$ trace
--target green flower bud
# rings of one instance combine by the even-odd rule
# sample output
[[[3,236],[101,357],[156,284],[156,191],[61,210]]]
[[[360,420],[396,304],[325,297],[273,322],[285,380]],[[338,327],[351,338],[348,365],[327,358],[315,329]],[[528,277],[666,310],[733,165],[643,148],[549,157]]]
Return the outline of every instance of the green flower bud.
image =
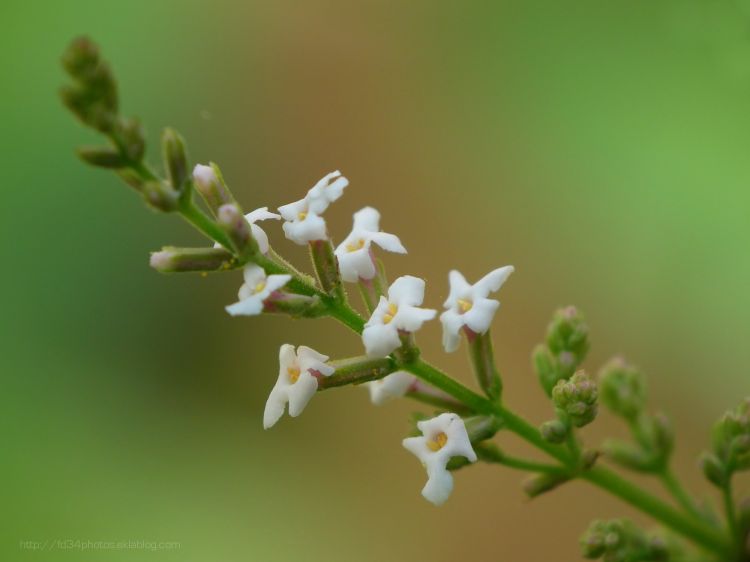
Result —
[[[61,97],[66,106],[87,125],[106,133],[111,131],[118,108],[116,85],[112,74],[107,64],[100,59],[97,47],[86,38],[78,38],[71,43],[62,58],[62,63],[66,71],[79,83],[74,87],[66,87],[61,90]]]
[[[171,184],[177,192],[182,192],[186,181],[189,176],[189,172],[185,144],[183,138],[174,130],[170,128],[166,128],[163,133],[162,138],[162,143],[163,157],[168,177]]]
[[[128,159],[133,163],[137,163],[142,160],[145,152],[145,135],[141,124],[139,120],[135,118],[119,118],[115,124],[115,137],[119,147]]]
[[[76,150],[78,156],[87,163],[93,166],[112,169],[119,169],[128,165],[123,160],[119,152],[113,149],[106,147],[81,147]]]
[[[583,557],[589,559],[602,559],[607,562],[615,562],[644,561],[655,562],[669,559],[669,549],[666,544],[661,538],[649,536],[627,519],[606,521],[598,520],[593,522],[581,538],[580,543]]]
[[[554,355],[564,358],[565,367],[572,374],[581,363],[587,354],[589,347],[588,335],[589,329],[582,314],[573,306],[568,306],[555,312],[551,323],[548,328],[546,343]]]
[[[651,472],[655,470],[655,465],[653,457],[639,447],[629,443],[613,439],[607,439],[602,446],[602,452],[607,458],[623,467],[633,470],[643,472]]]
[[[542,494],[553,490],[571,479],[571,476],[562,472],[556,473],[551,472],[534,475],[525,480],[522,485],[524,492],[532,499]]]
[[[634,420],[643,410],[646,404],[646,391],[644,377],[640,371],[627,364],[620,358],[614,358],[603,367],[599,374],[599,385],[602,402],[614,413],[630,420]]]
[[[239,207],[235,204],[226,204],[219,208],[217,215],[217,221],[219,225],[226,233],[234,249],[237,254],[246,256],[253,255],[258,252],[258,245],[251,233],[250,227]]]
[[[565,441],[568,435],[568,429],[565,424],[558,420],[552,420],[543,423],[539,429],[542,436],[546,441],[557,444],[562,443]]]
[[[725,413],[714,426],[712,434],[712,444],[714,453],[727,467],[729,471],[742,470],[750,468],[750,398],[746,398],[736,409]]]
[[[562,380],[557,383],[552,392],[552,398],[557,408],[563,412],[575,427],[582,427],[590,423],[595,419],[597,412],[597,397],[598,393],[596,385],[584,372],[580,371],[572,376],[568,381]]]
[[[217,214],[220,207],[227,204],[236,204],[234,197],[225,182],[218,166],[214,163],[207,166],[200,164],[196,165],[193,171],[193,179],[195,187],[213,213]]]
[[[495,416],[471,416],[463,419],[469,439],[472,443],[480,442],[491,438],[499,431],[502,426],[502,422]]]
[[[178,203],[178,194],[166,183],[159,181],[149,181],[142,184],[141,189],[145,200],[151,207],[164,212],[171,212],[177,209]]]
[[[236,266],[236,261],[233,255],[223,248],[187,248],[165,247],[160,251],[152,253],[150,259],[150,266],[161,273],[184,272],[196,272],[219,271],[230,269]]]
[[[552,390],[557,382],[562,378],[558,374],[556,360],[547,346],[543,344],[537,345],[532,354],[532,361],[534,369],[538,377],[540,383],[548,396],[551,395]]]
[[[728,477],[726,467],[719,458],[712,454],[706,452],[702,454],[700,461],[700,465],[706,479],[718,487],[723,488],[726,484]]]

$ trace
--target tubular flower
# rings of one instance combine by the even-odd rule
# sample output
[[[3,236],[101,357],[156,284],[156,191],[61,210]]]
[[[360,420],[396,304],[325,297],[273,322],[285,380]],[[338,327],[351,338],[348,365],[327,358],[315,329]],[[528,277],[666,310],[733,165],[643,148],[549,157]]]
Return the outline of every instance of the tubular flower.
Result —
[[[456,413],[444,413],[432,419],[418,422],[417,426],[423,436],[403,439],[403,446],[415,455],[425,466],[428,476],[428,480],[422,491],[422,496],[435,505],[440,505],[447,500],[453,490],[453,479],[450,473],[446,468],[448,461],[454,456],[462,456],[474,463],[477,459],[463,421]]]
[[[434,318],[438,314],[435,310],[419,308],[424,299],[425,283],[422,279],[411,276],[402,276],[395,280],[388,290],[388,298],[382,297],[365,326],[362,336],[367,355],[373,357],[385,357],[401,345],[400,332],[410,333],[419,330],[425,322]]]
[[[248,264],[243,271],[244,283],[240,288],[238,294],[239,301],[226,307],[227,312],[232,316],[243,315],[259,315],[263,310],[265,301],[273,297],[275,292],[288,283],[291,278],[289,274],[267,276],[262,268],[254,264]]]
[[[338,170],[327,175],[311,188],[303,199],[283,206],[278,209],[284,220],[283,229],[287,238],[297,244],[304,245],[311,241],[327,239],[326,224],[321,215],[331,203],[339,198],[348,184],[348,179],[342,176]]]
[[[377,272],[374,260],[371,251],[371,244],[374,243],[386,251],[404,254],[406,250],[396,235],[381,232],[379,227],[380,213],[372,207],[366,207],[354,214],[354,222],[352,231],[346,239],[336,248],[335,253],[338,260],[341,276],[344,281],[355,282],[359,279],[369,280],[374,278]]]
[[[404,371],[397,371],[383,378],[367,383],[372,403],[376,405],[381,405],[390,399],[395,398],[402,397],[416,380],[416,376]]]
[[[279,373],[277,381],[268,398],[265,407],[263,423],[265,429],[272,427],[280,418],[283,414],[285,406],[288,402],[288,412],[291,417],[295,417],[300,414],[317,390],[319,377],[332,375],[336,369],[326,363],[329,358],[306,346],[298,346],[296,353],[293,345],[285,344],[280,347],[279,358]]]
[[[464,326],[475,333],[482,334],[488,331],[496,310],[501,306],[498,301],[487,298],[490,293],[499,290],[509,276],[515,269],[511,266],[505,266],[489,273],[473,285],[469,284],[460,272],[456,270],[451,271],[449,275],[450,291],[448,299],[444,303],[445,311],[441,314],[440,319],[443,325],[443,346],[447,352],[453,352],[458,348],[460,331]]]

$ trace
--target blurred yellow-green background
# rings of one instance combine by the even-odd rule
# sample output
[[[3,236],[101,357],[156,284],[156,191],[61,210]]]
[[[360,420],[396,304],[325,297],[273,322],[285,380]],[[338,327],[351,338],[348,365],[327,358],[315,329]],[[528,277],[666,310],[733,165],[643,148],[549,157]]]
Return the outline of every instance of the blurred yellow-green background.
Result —
[[[366,204],[381,209],[384,229],[398,234],[411,253],[386,259],[391,277],[408,272],[428,279],[428,304],[437,308],[447,294],[447,270],[459,267],[471,280],[500,265],[514,264],[517,271],[503,289],[494,335],[509,404],[539,424],[551,413],[530,371],[529,354],[556,306],[575,303],[587,314],[594,336],[587,367],[593,372],[614,353],[623,353],[649,373],[654,408],[665,408],[678,424],[678,471],[694,491],[708,495],[693,460],[705,445],[710,421],[749,392],[750,352],[750,2],[726,0],[552,0],[480,2],[407,1],[232,1],[27,2],[3,0],[0,46],[2,296],[3,560],[365,561],[402,560],[526,562],[579,559],[577,538],[592,518],[626,515],[649,521],[582,483],[528,503],[519,488],[520,473],[483,465],[460,471],[451,501],[437,509],[420,498],[424,471],[400,445],[413,404],[372,407],[363,388],[319,394],[300,418],[261,430],[262,407],[275,378],[279,343],[307,344],[336,358],[360,353],[361,342],[332,321],[293,322],[283,318],[231,319],[222,309],[235,295],[241,276],[161,276],[148,269],[148,253],[164,244],[199,245],[201,238],[175,218],[153,214],[110,174],[85,167],[74,158],[73,147],[96,140],[63,110],[55,92],[64,79],[57,59],[71,37],[86,33],[99,42],[119,77],[124,112],[142,117],[150,135],[152,161],[159,155],[154,141],[165,124],[184,133],[194,162],[218,161],[244,207],[278,206],[296,199],[322,175],[339,167],[352,181],[346,195],[327,214],[331,232],[339,241],[348,231],[352,213]],[[20,543],[55,539],[179,541],[174,551],[37,552]],[[439,348],[439,324],[433,321],[419,336],[428,357],[471,385],[462,352],[448,357]],[[585,435],[591,444],[622,428],[605,413]],[[305,256],[270,226],[272,244],[304,264]],[[512,438],[499,437],[504,448],[525,452]]]

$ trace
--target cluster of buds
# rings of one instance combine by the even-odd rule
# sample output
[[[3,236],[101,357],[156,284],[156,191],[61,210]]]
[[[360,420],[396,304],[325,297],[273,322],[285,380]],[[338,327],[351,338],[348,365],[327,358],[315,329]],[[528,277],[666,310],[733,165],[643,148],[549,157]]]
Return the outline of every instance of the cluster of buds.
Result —
[[[636,471],[657,473],[664,470],[670,458],[674,443],[674,435],[671,422],[664,413],[649,414],[646,409],[647,403],[647,395],[644,375],[639,369],[625,362],[622,358],[616,357],[603,366],[599,374],[600,394],[602,402],[611,412],[620,417],[629,425],[634,441],[630,442],[609,438],[602,446],[603,453],[612,461],[622,466]]]
[[[581,547],[582,555],[587,559],[600,559],[606,562],[654,562],[670,560],[670,550],[662,538],[648,535],[629,520],[622,519],[606,521],[598,520],[593,522],[581,539]]]
[[[719,487],[726,487],[734,472],[750,470],[750,398],[746,398],[741,404],[734,409],[725,413],[715,425],[712,432],[712,451],[703,455],[701,462],[704,473],[707,479]]]
[[[588,335],[589,329],[582,314],[575,306],[567,306],[555,312],[553,319],[548,327],[545,343],[537,345],[533,353],[533,364],[541,385],[547,394],[551,395],[555,386],[559,381],[568,379],[576,372],[584,360],[590,346]]]

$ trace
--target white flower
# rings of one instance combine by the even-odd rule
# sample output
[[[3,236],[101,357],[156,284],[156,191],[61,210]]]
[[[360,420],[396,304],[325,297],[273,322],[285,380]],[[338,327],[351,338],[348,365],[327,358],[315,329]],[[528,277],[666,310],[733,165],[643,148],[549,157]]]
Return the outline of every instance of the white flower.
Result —
[[[343,191],[347,187],[349,182],[347,178],[342,176],[340,172],[337,170],[323,177],[318,183],[309,190],[306,196],[312,211],[318,214],[322,213],[330,204],[335,201],[343,195]]]
[[[446,468],[448,461],[454,456],[463,456],[471,462],[476,462],[477,456],[473,449],[463,421],[459,416],[453,413],[444,413],[432,419],[418,422],[417,426],[424,436],[407,438],[403,440],[403,446],[419,458],[425,467],[428,475],[428,480],[422,491],[422,495],[429,501],[436,505],[444,503],[452,492],[453,484],[453,479],[450,473]]]
[[[317,376],[330,376],[336,369],[326,363],[329,358],[305,346],[299,346],[296,353],[293,345],[285,344],[280,347],[279,358],[279,373],[277,381],[268,398],[265,407],[263,423],[265,429],[272,427],[280,418],[283,414],[285,406],[288,402],[288,414],[294,418],[300,414],[317,390],[318,385]]]
[[[269,247],[269,242],[268,237],[264,230],[254,223],[259,221],[271,219],[277,220],[282,219],[280,215],[268,211],[268,207],[262,207],[245,214],[245,218],[249,224],[253,238],[256,240],[260,252],[264,255],[268,253]],[[215,243],[213,247],[218,248],[222,247],[219,243]]]
[[[420,329],[425,322],[434,318],[437,314],[436,310],[418,308],[422,303],[424,298],[425,284],[424,280],[411,276],[404,276],[395,280],[388,290],[388,298],[382,297],[365,326],[362,337],[368,355],[374,357],[385,357],[401,345],[398,331],[409,332],[414,332]]]
[[[490,293],[498,290],[514,270],[513,266],[506,266],[492,271],[473,285],[469,284],[460,272],[454,270],[449,273],[450,295],[443,305],[447,310],[441,314],[440,319],[443,325],[443,344],[446,352],[454,352],[458,347],[460,330],[465,326],[472,331],[479,334],[484,334],[489,329],[495,313],[500,305],[498,301],[487,298]]]
[[[327,175],[311,188],[303,199],[283,206],[278,209],[285,221],[283,229],[287,238],[295,243],[303,245],[316,240],[325,240],[327,236],[325,220],[321,216],[330,204],[341,196],[348,183],[348,179],[342,176],[338,170]]]
[[[232,316],[243,315],[257,315],[263,311],[265,301],[290,281],[292,276],[287,274],[266,276],[265,270],[254,264],[249,264],[243,269],[244,282],[238,293],[239,302],[233,304],[226,307],[227,312]]]
[[[374,278],[377,272],[370,248],[373,242],[386,251],[404,254],[406,250],[401,243],[398,237],[392,234],[381,232],[379,227],[380,213],[372,207],[366,207],[354,214],[354,222],[352,231],[346,239],[336,248],[335,253],[338,260],[341,275],[343,280],[349,282],[355,282],[359,279],[369,280]]]
[[[412,385],[417,378],[413,375],[404,371],[397,371],[379,380],[371,381],[367,384],[369,390],[372,403],[376,405],[381,405],[389,399],[394,398],[402,397]]]
[[[252,234],[258,245],[259,249],[262,254],[266,254],[269,249],[269,244],[268,237],[264,230],[254,223],[259,221],[271,219],[277,220],[282,219],[280,215],[268,211],[268,207],[261,207],[245,215],[245,218],[250,226]]]
[[[325,220],[317,213],[313,211],[307,198],[279,207],[279,211],[282,217],[285,221],[282,226],[286,237],[297,244],[304,245],[311,241],[320,240],[325,240],[327,237],[327,232]]]

